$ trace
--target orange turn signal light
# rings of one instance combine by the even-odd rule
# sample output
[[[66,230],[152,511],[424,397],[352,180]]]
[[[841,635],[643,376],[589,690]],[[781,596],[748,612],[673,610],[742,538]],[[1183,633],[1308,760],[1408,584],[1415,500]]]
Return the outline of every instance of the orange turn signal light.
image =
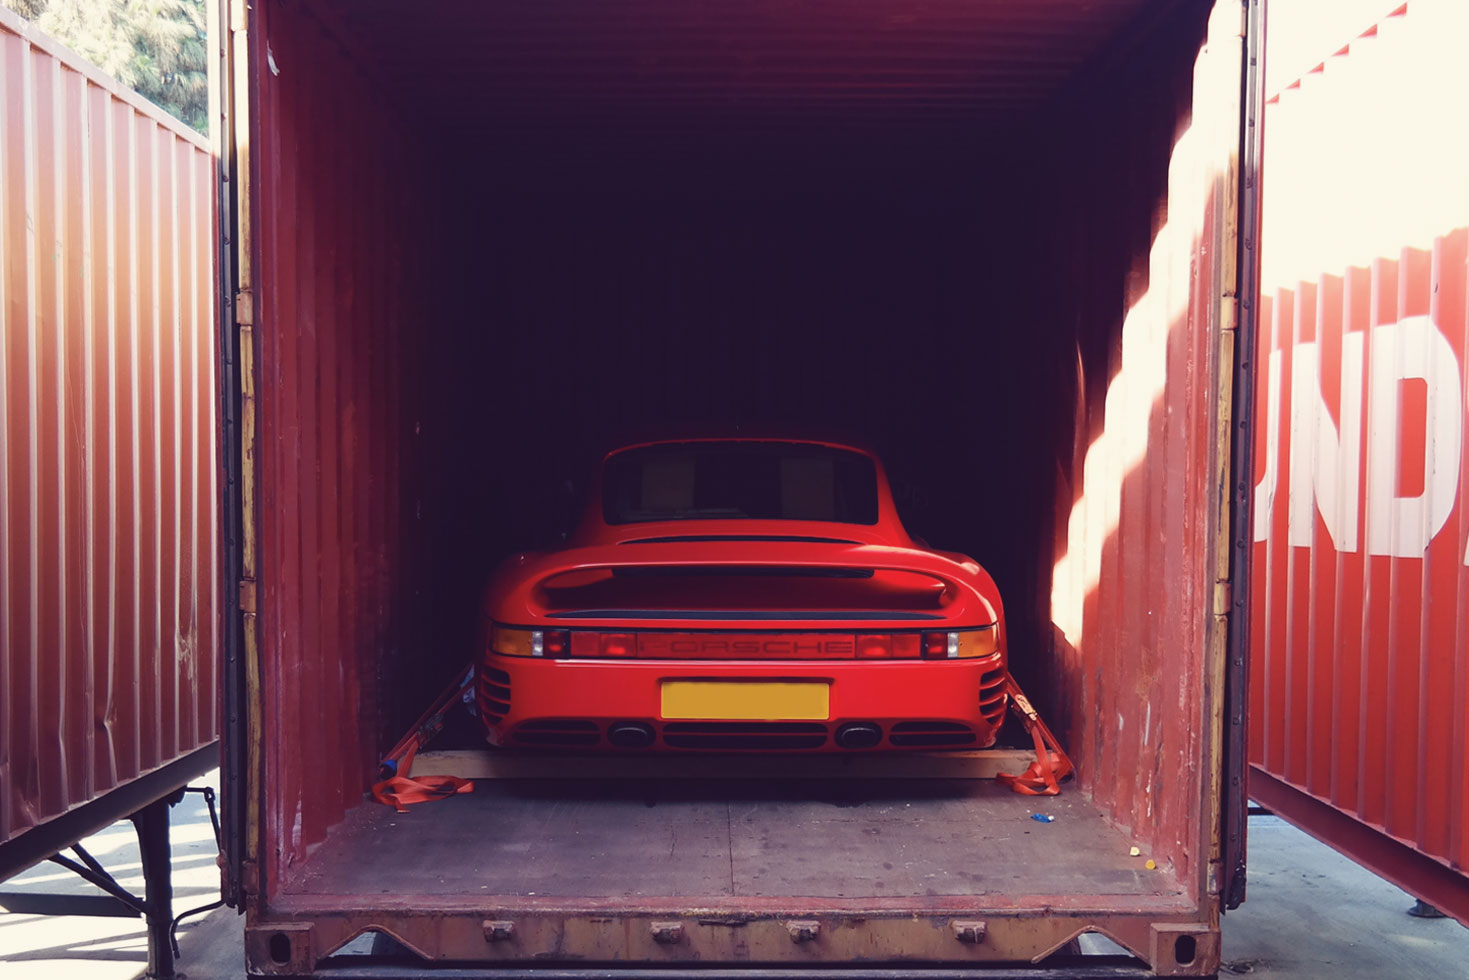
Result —
[[[569,655],[571,643],[570,634],[567,630],[532,630],[509,628],[497,625],[491,629],[490,652],[510,656],[564,658]]]
[[[992,624],[986,627],[968,630],[924,633],[922,640],[922,658],[927,659],[971,659],[991,656],[998,651],[998,636],[996,626]]]
[[[537,655],[533,630],[512,629],[496,625],[491,631],[490,646],[491,651],[502,655],[527,657]]]

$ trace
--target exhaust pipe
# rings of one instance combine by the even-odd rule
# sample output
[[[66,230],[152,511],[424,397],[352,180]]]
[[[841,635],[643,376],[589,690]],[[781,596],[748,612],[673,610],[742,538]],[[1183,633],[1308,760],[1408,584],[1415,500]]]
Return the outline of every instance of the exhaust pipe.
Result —
[[[856,722],[841,725],[835,733],[835,740],[838,746],[845,749],[867,749],[875,747],[880,743],[882,736],[882,730],[877,724],[866,722]]]
[[[648,724],[637,722],[619,722],[611,725],[608,730],[608,740],[614,747],[632,749],[641,749],[650,747],[656,738],[653,728]]]

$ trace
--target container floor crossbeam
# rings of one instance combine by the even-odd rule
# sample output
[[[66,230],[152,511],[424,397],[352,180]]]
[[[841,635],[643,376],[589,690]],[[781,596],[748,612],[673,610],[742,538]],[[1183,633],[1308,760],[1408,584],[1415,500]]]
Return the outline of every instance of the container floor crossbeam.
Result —
[[[707,967],[686,969],[619,967],[539,967],[534,968],[436,967],[414,962],[410,974],[405,974],[405,964],[401,963],[351,963],[321,967],[312,974],[314,980],[401,980],[406,975],[429,980],[811,980],[814,972],[809,968],[753,968],[712,972]],[[820,970],[821,980],[1120,980],[1154,976],[1153,972],[1126,957],[1069,958],[1042,966],[974,969],[917,969],[902,966]]]

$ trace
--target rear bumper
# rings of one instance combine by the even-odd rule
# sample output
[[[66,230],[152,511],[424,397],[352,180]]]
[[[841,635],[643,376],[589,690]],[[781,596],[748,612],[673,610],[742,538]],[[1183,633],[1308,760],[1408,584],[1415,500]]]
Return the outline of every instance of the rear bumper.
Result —
[[[723,662],[546,660],[490,654],[482,662],[477,685],[478,706],[492,742],[526,746],[612,748],[607,729],[622,722],[647,726],[654,733],[653,750],[842,751],[835,737],[845,724],[875,723],[882,732],[876,750],[989,747],[1005,714],[1003,662],[997,657],[961,662],[765,661]],[[667,680],[818,682],[829,685],[829,713],[826,719],[685,719],[664,717],[662,688]]]

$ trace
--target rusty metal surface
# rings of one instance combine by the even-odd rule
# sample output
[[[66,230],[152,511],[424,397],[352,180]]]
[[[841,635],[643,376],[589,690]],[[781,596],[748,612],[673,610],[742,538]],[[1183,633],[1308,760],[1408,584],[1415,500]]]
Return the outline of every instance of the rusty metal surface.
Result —
[[[1006,152],[909,139],[872,93],[844,98],[831,136],[802,143],[802,158],[833,163],[831,185],[750,188],[785,175],[762,166],[792,130],[723,89],[669,85],[679,99],[735,105],[713,152],[663,188],[668,142],[648,150],[650,175],[600,169],[608,129],[653,138],[610,110],[591,122],[554,111],[559,57],[524,82],[540,114],[519,115],[491,83],[446,87],[458,42],[482,29],[469,16],[429,38],[399,36],[389,7],[265,2],[249,7],[250,151],[250,340],[258,359],[244,386],[260,424],[242,459],[260,551],[245,566],[258,580],[258,658],[250,654],[253,817],[245,869],[257,963],[268,964],[271,931],[289,918],[307,852],[353,809],[416,691],[462,667],[460,624],[485,564],[519,546],[588,432],[611,422],[738,422],[742,404],[808,422],[858,421],[926,476],[955,546],[994,558],[1024,657],[1019,671],[1081,765],[1075,792],[1148,847],[1185,894],[1172,919],[1129,898],[1078,890],[1067,898],[1166,970],[1157,921],[1198,934],[1196,971],[1216,962],[1229,446],[1240,49],[1238,7],[1185,4],[1052,6],[1040,45],[1072,53],[983,83],[984,97],[1004,104]],[[399,895],[436,956],[482,955],[489,909]],[[309,965],[381,911],[309,907],[293,925],[285,966]],[[1008,929],[975,902],[930,928],[950,957],[1002,941]],[[851,146],[913,200],[890,202],[841,165]],[[978,108],[925,76],[918,84],[938,107],[926,125]],[[556,137],[565,151],[545,176],[514,162]],[[829,105],[825,95],[791,82],[807,124]],[[999,34],[1017,7],[938,4],[937,11],[986,10]],[[948,919],[985,922],[985,943],[962,943]],[[575,89],[626,94],[628,113],[649,108],[633,85]],[[1068,938],[1043,918],[1031,953]],[[802,913],[820,924],[816,946],[849,926]],[[639,927],[650,951],[675,947],[655,939],[650,920]],[[570,47],[571,17],[546,36]],[[626,32],[614,59],[639,58]],[[728,137],[753,155],[728,159]],[[1126,37],[1117,28],[1150,5]],[[560,183],[570,157],[579,181]]]
[[[1264,423],[1256,434],[1251,733],[1252,790],[1278,812],[1412,892],[1432,887],[1436,904],[1469,923],[1469,775],[1466,532],[1464,357],[1469,348],[1465,263],[1469,261],[1469,150],[1457,129],[1439,123],[1469,113],[1469,73],[1458,47],[1469,25],[1464,5],[1424,1],[1397,9],[1343,49],[1336,38],[1323,39],[1318,67],[1296,80],[1278,79],[1266,116],[1261,352],[1257,404]]]
[[[1038,963],[1081,934],[1097,931],[1154,967],[1149,976],[1210,976],[1219,963],[1218,929],[1183,915],[1155,910],[1063,912],[1038,907],[991,915],[981,924],[962,911],[938,908],[881,915],[846,912],[795,900],[780,912],[759,910],[740,916],[688,905],[656,910],[565,907],[537,909],[491,905],[483,912],[454,910],[432,915],[383,910],[363,910],[349,904],[311,910],[246,927],[246,958],[253,972],[302,976],[352,939],[368,931],[384,932],[429,961],[514,964],[535,962],[552,969],[559,963],[638,962],[656,964],[824,964],[868,962],[946,965]]]
[[[208,145],[199,135],[84,64],[79,58],[0,9],[0,318],[5,342],[0,352],[0,692],[0,842],[23,832],[212,743],[218,736],[215,653],[217,593],[213,211],[213,169]]]

